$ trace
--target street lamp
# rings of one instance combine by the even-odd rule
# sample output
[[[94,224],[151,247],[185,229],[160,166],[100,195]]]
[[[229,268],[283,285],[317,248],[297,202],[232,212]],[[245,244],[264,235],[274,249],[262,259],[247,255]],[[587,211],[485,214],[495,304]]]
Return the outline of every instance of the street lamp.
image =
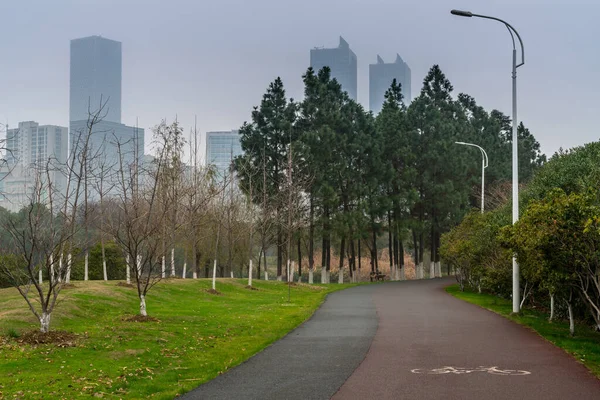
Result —
[[[462,142],[455,142],[456,144],[470,146],[478,148],[481,152],[482,156],[482,172],[481,195],[481,212],[483,215],[484,211],[484,203],[485,205],[484,196],[484,192],[485,172],[485,168],[487,168],[489,164],[489,162],[487,154],[483,148],[475,144]]]
[[[518,138],[517,127],[518,123],[517,114],[517,68],[524,64],[524,47],[520,36],[516,30],[509,24],[501,19],[489,16],[474,14],[468,11],[452,10],[451,14],[464,17],[475,17],[493,20],[503,23],[508,30],[511,36],[513,44],[512,71],[512,167],[512,216],[513,224],[515,224],[519,216],[518,191]],[[512,264],[513,262],[513,313],[518,313],[520,310],[520,297],[519,266],[513,254]],[[517,53],[515,39],[515,34],[519,41],[521,49],[521,62],[517,65]]]

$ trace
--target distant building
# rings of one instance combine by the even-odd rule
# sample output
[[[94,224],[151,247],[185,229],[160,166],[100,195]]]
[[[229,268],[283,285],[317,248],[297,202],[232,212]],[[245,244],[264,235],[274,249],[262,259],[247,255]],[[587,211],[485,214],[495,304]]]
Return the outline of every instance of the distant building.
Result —
[[[118,180],[121,163],[127,174],[136,165],[141,165],[144,152],[144,129],[128,126],[121,123],[122,43],[97,36],[71,40],[70,67],[70,153],[79,161],[85,138],[90,133],[88,159],[93,167],[89,174],[97,177],[99,165],[103,165],[105,178],[110,177],[114,185]],[[89,120],[90,114],[98,111],[103,106],[100,116],[100,120],[90,128]],[[91,190],[90,199],[97,199],[98,194]],[[107,194],[116,193],[116,187]]]
[[[68,128],[51,125],[40,125],[32,120],[18,123],[18,128],[8,129],[6,133],[6,147],[5,156],[6,162],[0,166],[0,206],[14,212],[19,210],[34,200],[47,201],[49,195],[47,191],[48,183],[52,185],[53,193],[64,194],[67,181],[66,176],[68,153]],[[46,192],[42,199],[33,199],[33,195],[37,185],[43,185]]]
[[[243,154],[240,142],[239,132],[236,130],[229,131],[207,132],[206,137],[206,166],[214,165],[217,171],[219,177],[224,177],[228,172],[232,159],[239,155]]]
[[[401,88],[404,99],[404,103],[408,105],[412,101],[411,92],[411,71],[408,65],[402,59],[398,54],[394,63],[385,63],[381,57],[377,55],[377,63],[369,65],[369,99],[370,109],[375,115],[380,112],[385,99],[384,97],[385,93],[390,87],[395,78],[401,84]]]
[[[96,36],[71,40],[70,51],[70,121],[88,120],[88,110],[95,111],[100,107],[101,101],[106,103],[104,120],[113,122],[121,123],[121,93],[122,71],[122,46],[120,42]]]
[[[341,36],[338,48],[315,48],[310,51],[310,66],[317,72],[327,65],[331,70],[331,76],[336,79],[344,91],[346,91],[351,99],[357,100],[357,58],[355,54],[350,48],[348,43]]]

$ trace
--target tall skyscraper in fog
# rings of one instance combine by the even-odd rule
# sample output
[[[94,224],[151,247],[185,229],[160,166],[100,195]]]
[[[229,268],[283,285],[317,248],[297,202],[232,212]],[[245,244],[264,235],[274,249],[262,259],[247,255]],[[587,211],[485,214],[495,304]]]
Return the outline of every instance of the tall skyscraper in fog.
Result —
[[[70,121],[88,120],[88,109],[95,110],[99,108],[101,100],[106,103],[106,111],[105,121],[121,123],[121,93],[122,71],[122,49],[121,42],[111,40],[98,36],[92,36],[84,38],[71,40],[70,57]]]
[[[357,101],[357,58],[355,54],[350,48],[348,43],[340,36],[339,46],[336,48],[315,48],[310,51],[310,66],[317,72],[327,65],[331,70],[331,76],[337,80],[341,85],[342,89],[347,92],[350,98]]]
[[[88,144],[88,156],[95,165],[104,165],[106,175],[115,178],[122,164],[127,172],[133,170],[132,165],[142,162],[144,151],[144,129],[121,124],[122,46],[120,42],[97,36],[90,37],[71,40],[70,79],[70,153],[78,163],[81,159],[80,155],[86,142],[86,135],[91,134]],[[89,113],[97,112],[103,106],[100,116],[101,120],[90,126]],[[89,195],[94,199],[94,192]]]
[[[377,55],[377,63],[369,65],[369,99],[370,109],[375,115],[380,112],[385,99],[384,97],[385,93],[390,87],[394,79],[401,84],[401,88],[404,99],[404,103],[408,105],[412,101],[411,92],[411,71],[408,65],[402,59],[398,54],[394,63],[385,63],[381,57]]]

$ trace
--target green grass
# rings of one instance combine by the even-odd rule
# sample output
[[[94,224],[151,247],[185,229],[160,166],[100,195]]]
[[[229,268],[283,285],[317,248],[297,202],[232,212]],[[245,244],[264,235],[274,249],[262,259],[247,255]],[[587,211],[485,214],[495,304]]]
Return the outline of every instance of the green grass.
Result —
[[[445,289],[448,293],[462,300],[472,303],[501,315],[522,325],[529,327],[545,339],[564,350],[586,366],[594,374],[600,379],[600,335],[592,330],[589,326],[576,324],[575,337],[570,337],[568,322],[557,320],[548,323],[548,314],[525,308],[517,315],[512,315],[512,301],[488,294],[480,294],[470,291],[461,292],[458,285],[454,285]]]
[[[245,290],[246,280],[225,279],[217,281],[217,289],[223,294],[219,296],[206,293],[211,283],[207,280],[178,280],[161,282],[147,296],[148,313],[160,321],[146,323],[126,322],[123,318],[138,313],[138,302],[135,289],[116,286],[116,282],[75,282],[76,288],[62,290],[62,300],[53,316],[51,329],[69,331],[81,335],[77,347],[63,348],[51,345],[32,346],[19,344],[14,337],[19,332],[38,328],[38,324],[15,289],[0,289],[0,361],[0,398],[45,398],[68,399],[94,396],[109,398],[145,398],[172,399],[178,394],[184,393],[237,365],[283,336],[308,318],[323,301],[327,293],[354,285],[301,285],[291,287],[291,303],[287,303],[288,285],[281,282],[253,281],[258,291]]]

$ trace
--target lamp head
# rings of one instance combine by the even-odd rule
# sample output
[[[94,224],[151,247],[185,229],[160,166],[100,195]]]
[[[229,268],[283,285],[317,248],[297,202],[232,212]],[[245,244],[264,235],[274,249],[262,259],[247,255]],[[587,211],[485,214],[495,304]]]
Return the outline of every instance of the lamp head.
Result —
[[[451,9],[451,14],[459,16],[468,17],[472,17],[473,15],[470,11],[466,11],[458,10],[453,9],[452,11]]]

